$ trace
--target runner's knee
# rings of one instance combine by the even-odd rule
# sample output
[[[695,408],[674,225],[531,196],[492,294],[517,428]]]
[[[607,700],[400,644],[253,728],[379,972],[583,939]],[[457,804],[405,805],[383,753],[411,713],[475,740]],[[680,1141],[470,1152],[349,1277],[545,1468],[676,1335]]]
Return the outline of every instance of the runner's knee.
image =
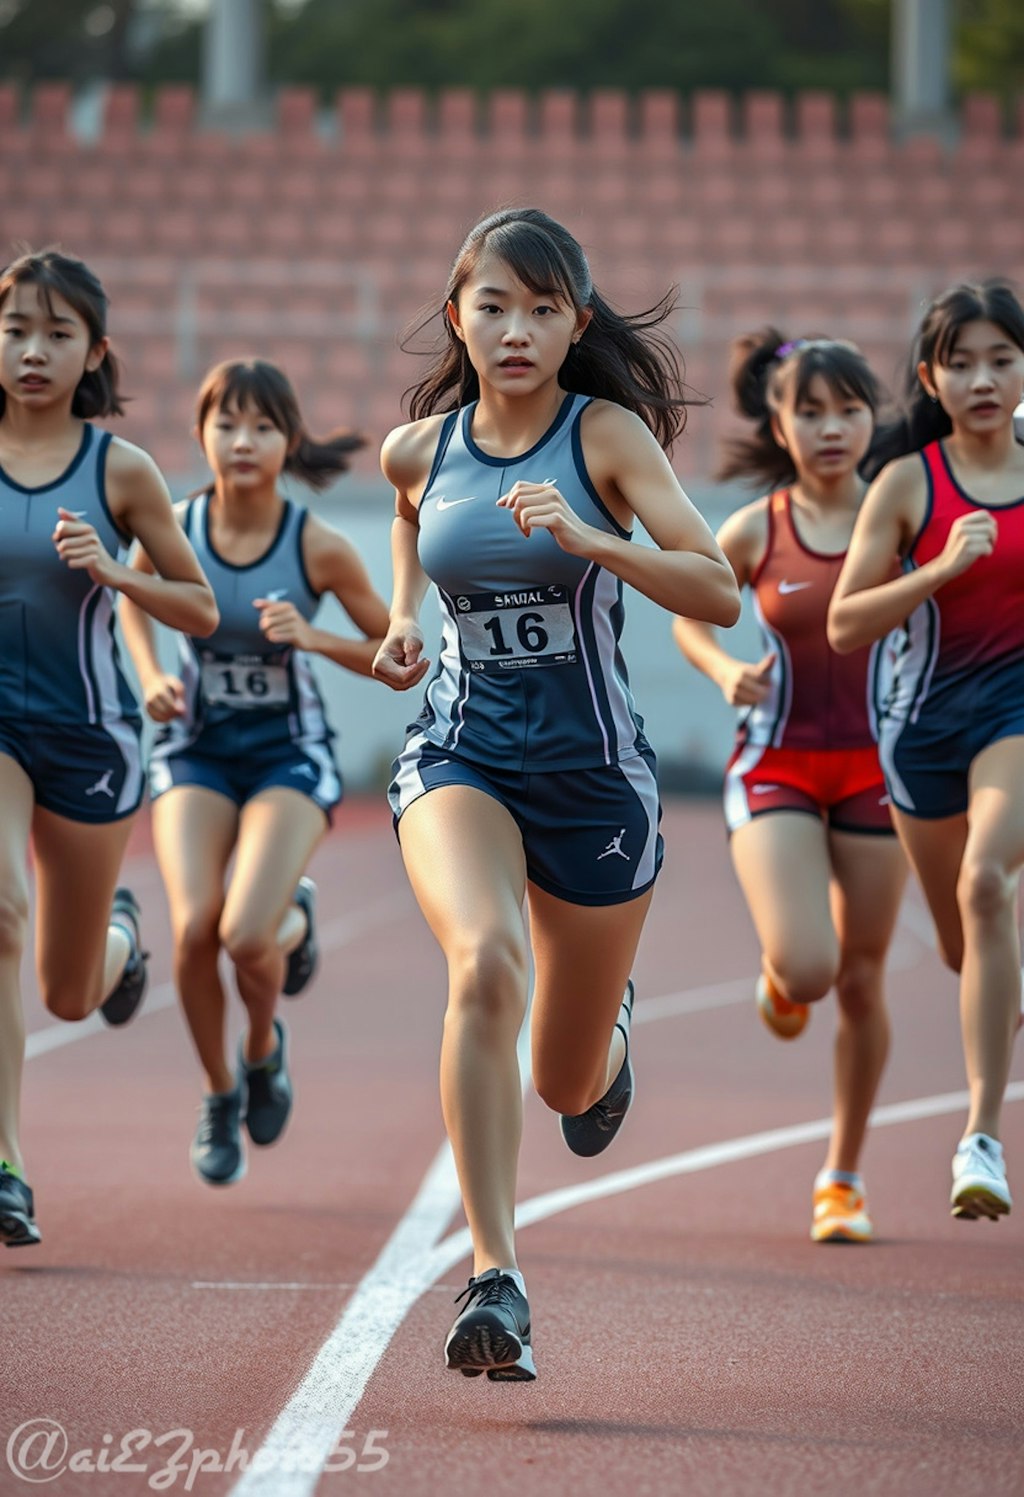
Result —
[[[1014,904],[1017,880],[998,860],[985,856],[965,856],[958,879],[957,898],[962,918],[966,921],[986,923],[1001,919]]]
[[[262,929],[245,921],[222,920],[219,931],[220,942],[235,965],[243,968],[259,966],[279,953],[276,938],[276,928]]]
[[[825,950],[811,951],[788,950],[780,952],[777,956],[767,953],[774,981],[789,1002],[806,1004],[818,1001],[828,994],[837,978],[838,966],[838,953]]]
[[[851,953],[845,955],[835,983],[838,1003],[844,1014],[854,1022],[866,1020],[881,1007],[883,1000],[883,978],[884,956],[871,953]]]
[[[510,933],[498,930],[460,941],[448,953],[449,981],[449,1015],[458,1014],[462,1019],[468,1015],[487,1024],[513,1024],[518,1028],[525,1006],[527,972],[526,955],[523,943]]]
[[[219,924],[221,909],[217,908],[191,911],[176,931],[176,942],[178,949],[179,959],[188,962],[207,956],[216,955],[220,945]]]

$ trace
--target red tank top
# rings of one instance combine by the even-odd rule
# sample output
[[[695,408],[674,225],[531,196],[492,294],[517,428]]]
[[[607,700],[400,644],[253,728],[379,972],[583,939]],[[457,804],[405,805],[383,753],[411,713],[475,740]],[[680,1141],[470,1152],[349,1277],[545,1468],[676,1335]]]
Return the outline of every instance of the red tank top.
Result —
[[[986,505],[969,497],[957,484],[941,441],[926,446],[921,454],[927,472],[929,495],[925,519],[908,555],[908,563],[915,568],[941,554],[952,524],[960,516],[984,510],[992,514],[999,529],[993,554],[976,560],[967,570],[938,589],[930,601],[937,613],[938,633],[933,679],[956,677],[1002,657],[1024,655],[1024,498],[1003,505]]]
[[[743,725],[747,740],[782,747],[818,750],[865,747],[877,741],[875,708],[877,644],[840,656],[828,646],[826,631],[827,610],[846,553],[817,553],[800,540],[793,518],[789,490],[770,495],[768,511],[769,534],[766,553],[751,582],[754,604],[766,651],[776,652],[769,697],[750,711]]]

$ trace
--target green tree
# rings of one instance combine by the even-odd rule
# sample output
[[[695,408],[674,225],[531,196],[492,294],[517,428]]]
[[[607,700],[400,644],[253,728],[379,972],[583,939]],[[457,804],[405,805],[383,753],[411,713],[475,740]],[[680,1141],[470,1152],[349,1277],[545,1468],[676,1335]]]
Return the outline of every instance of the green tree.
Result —
[[[959,88],[991,90],[1011,99],[1024,91],[1024,7],[1019,0],[961,0],[956,9],[957,32],[953,79]]]
[[[328,98],[339,85],[513,87],[534,91],[548,87],[701,88],[850,89],[888,86],[892,0],[677,0],[523,0],[264,0],[268,8],[268,65],[271,82],[315,85]],[[184,0],[0,0],[0,76],[31,82],[40,78],[136,77],[144,81],[199,81],[202,19]],[[1020,0],[953,0],[955,85],[962,89],[990,89],[1010,98],[1024,88],[1024,3]]]
[[[137,9],[137,0],[96,0],[92,3],[70,6],[63,0],[0,0],[0,76],[30,83],[40,78],[59,78],[79,82],[98,77],[120,79],[132,76],[136,68],[132,52],[131,28]]]

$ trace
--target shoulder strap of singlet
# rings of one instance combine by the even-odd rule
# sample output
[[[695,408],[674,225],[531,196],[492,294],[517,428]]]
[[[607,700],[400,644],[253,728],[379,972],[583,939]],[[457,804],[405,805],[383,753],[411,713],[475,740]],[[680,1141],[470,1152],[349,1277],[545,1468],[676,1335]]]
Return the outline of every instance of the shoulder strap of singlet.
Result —
[[[948,477],[940,441],[936,440],[926,445],[921,451],[921,455],[933,492],[936,486],[946,481]]]
[[[96,445],[95,468],[95,485],[101,507],[118,538],[124,546],[131,546],[133,539],[132,535],[117,522],[110,508],[107,495],[106,474],[109,450],[113,439],[113,434],[107,430],[99,434],[99,439]],[[87,423],[90,443],[96,434],[95,429]]]
[[[190,543],[195,547],[194,532],[194,519],[198,503],[199,495],[188,499],[180,522],[183,530]]]
[[[306,565],[303,547],[303,541],[305,529],[309,516],[309,510],[303,506],[293,505],[294,512],[294,541],[296,562],[304,584],[311,597],[315,600],[319,600],[322,595],[314,586],[309,576]]]
[[[432,465],[423,492],[427,491],[437,475],[448,449],[455,431],[457,423],[462,413],[460,408],[446,415],[440,431]]]
[[[778,527],[785,521],[788,509],[789,495],[788,489],[774,491],[768,498],[768,503],[766,507],[768,532],[764,553],[752,575],[749,584],[752,589],[756,588],[757,584],[772,555],[776,541]]]

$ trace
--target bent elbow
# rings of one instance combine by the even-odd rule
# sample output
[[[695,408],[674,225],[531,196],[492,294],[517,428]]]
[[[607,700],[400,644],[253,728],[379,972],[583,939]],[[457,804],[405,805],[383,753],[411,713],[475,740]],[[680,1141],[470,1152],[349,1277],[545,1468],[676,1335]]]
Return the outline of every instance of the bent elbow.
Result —
[[[732,627],[739,619],[741,611],[741,595],[737,586],[733,580],[728,587],[724,589],[714,617],[709,619],[710,622],[724,628]]]
[[[212,635],[219,625],[220,619],[219,609],[211,589],[207,590],[204,594],[196,609],[196,621],[186,632],[198,637],[204,638]]]
[[[843,619],[842,615],[830,610],[826,624],[826,632],[828,643],[833,652],[842,655],[849,653],[856,649],[860,642],[854,635],[849,622]]]

